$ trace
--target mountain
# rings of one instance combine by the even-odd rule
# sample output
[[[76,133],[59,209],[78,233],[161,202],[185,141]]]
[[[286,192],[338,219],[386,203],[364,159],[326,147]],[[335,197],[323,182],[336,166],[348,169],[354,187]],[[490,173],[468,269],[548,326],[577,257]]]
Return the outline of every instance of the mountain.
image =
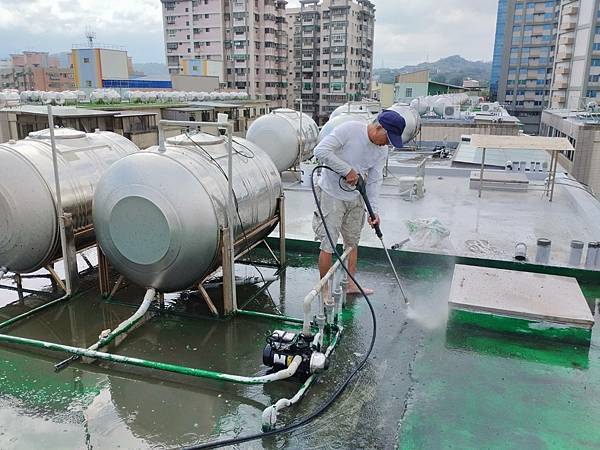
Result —
[[[166,64],[160,63],[134,63],[134,69],[138,72],[142,72],[148,76],[168,76],[169,74]]]
[[[475,61],[469,61],[458,55],[453,55],[439,60],[435,62],[426,62],[415,65],[410,65],[397,69],[386,68],[374,69],[374,75],[381,83],[393,83],[396,75],[402,73],[406,73],[426,69],[430,70],[430,80],[457,85],[462,85],[464,78],[471,78],[480,81],[483,86],[488,86],[491,72],[491,62]]]

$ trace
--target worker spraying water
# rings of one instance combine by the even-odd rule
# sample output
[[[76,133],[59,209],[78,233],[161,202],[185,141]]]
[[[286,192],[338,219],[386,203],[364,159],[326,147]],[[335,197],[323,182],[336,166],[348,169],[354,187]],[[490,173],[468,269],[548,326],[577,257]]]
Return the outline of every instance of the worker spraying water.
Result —
[[[383,246],[405,301],[408,301],[384,243],[380,225],[381,221],[378,206],[379,194],[383,178],[383,171],[388,153],[388,144],[398,148],[402,147],[402,136],[405,126],[405,119],[397,111],[383,110],[371,124],[351,121],[340,125],[322,140],[314,150],[314,154],[326,170],[322,171],[319,183],[315,188],[315,199],[318,205],[313,218],[313,229],[317,238],[320,242],[319,268],[321,277],[325,275],[331,266],[335,243],[341,233],[345,247],[355,247],[348,260],[350,274],[355,275],[360,235],[365,222],[365,205],[368,211],[368,222],[374,229]],[[348,289],[349,295],[361,292],[352,279]],[[362,288],[367,295],[373,293],[372,289]]]

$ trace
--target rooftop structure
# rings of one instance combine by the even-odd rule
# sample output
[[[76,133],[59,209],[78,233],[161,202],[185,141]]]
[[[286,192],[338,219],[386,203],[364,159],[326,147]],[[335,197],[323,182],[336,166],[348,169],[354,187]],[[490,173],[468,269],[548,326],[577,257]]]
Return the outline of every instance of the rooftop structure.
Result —
[[[587,111],[583,110],[550,109],[543,112],[540,130],[540,135],[566,137],[575,148],[576,152],[565,152],[560,155],[560,163],[566,168],[568,172],[580,182],[588,186],[597,195],[600,191],[600,144],[597,138],[597,134],[600,129],[600,116],[591,109]]]
[[[466,86],[457,86],[445,83],[438,82],[430,80],[429,71],[428,69],[397,75],[395,81],[395,101],[409,102],[413,99],[419,97],[466,92],[469,90]]]
[[[53,111],[55,125],[87,132],[92,132],[97,129],[104,131],[113,131],[126,137],[141,148],[146,148],[157,143],[156,114],[153,112],[131,111],[124,115],[122,111],[106,111],[94,109],[54,106]],[[23,139],[32,132],[48,128],[47,106],[35,105],[24,105],[17,107],[0,109],[0,142]]]

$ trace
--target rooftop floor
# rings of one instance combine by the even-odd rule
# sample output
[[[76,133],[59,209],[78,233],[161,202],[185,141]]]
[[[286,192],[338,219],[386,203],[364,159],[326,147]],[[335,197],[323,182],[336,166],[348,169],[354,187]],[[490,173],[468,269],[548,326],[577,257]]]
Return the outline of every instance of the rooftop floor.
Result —
[[[384,448],[421,449],[460,448],[464,449],[505,448],[508,441],[513,448],[596,448],[600,433],[600,339],[596,328],[589,349],[570,345],[528,340],[446,325],[446,307],[454,265],[444,258],[424,264],[408,254],[399,269],[413,306],[407,313],[382,254],[366,252],[360,263],[360,281],[377,291],[371,298],[377,315],[377,340],[372,357],[347,390],[319,420],[290,434],[244,444],[239,448]],[[64,355],[38,354],[1,347],[0,352],[0,447],[4,449],[30,449],[43,442],[45,449],[92,448],[168,448],[259,432],[261,410],[279,397],[293,395],[299,384],[290,381],[263,386],[234,385],[119,366],[75,364],[57,374],[52,367]],[[266,332],[282,326],[270,320],[240,317],[217,321],[199,315],[199,299],[186,295],[169,295],[167,311],[131,333],[115,353],[246,375],[262,374],[261,353]],[[9,330],[10,334],[85,346],[94,342],[100,330],[111,328],[131,314],[144,292],[132,286],[122,290],[110,304],[97,296],[95,272],[83,279],[86,291],[71,300]],[[363,298],[350,299],[344,318],[345,333],[330,366],[300,404],[285,411],[280,422],[287,423],[316,409],[345,377],[367,349],[372,330],[371,316]],[[301,316],[303,298],[318,277],[315,245],[290,243],[289,268],[267,293],[254,298],[257,288],[245,287],[238,290],[241,303],[250,300],[247,309]],[[40,302],[39,297],[13,303],[14,295],[0,290],[0,316],[13,316]],[[583,284],[583,291],[598,320],[595,303],[600,295],[600,284]],[[253,267],[238,265],[237,275],[255,275]],[[265,277],[274,269],[263,268]]]

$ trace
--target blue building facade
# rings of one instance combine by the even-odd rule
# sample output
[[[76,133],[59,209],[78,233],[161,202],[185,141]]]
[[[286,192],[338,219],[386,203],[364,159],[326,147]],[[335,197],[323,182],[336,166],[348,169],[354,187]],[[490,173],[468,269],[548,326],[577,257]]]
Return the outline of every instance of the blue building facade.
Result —
[[[492,100],[496,101],[498,93],[498,86],[503,59],[504,49],[504,42],[507,6],[507,0],[499,0],[496,24],[495,41],[493,55],[492,67],[490,81],[490,93]]]

